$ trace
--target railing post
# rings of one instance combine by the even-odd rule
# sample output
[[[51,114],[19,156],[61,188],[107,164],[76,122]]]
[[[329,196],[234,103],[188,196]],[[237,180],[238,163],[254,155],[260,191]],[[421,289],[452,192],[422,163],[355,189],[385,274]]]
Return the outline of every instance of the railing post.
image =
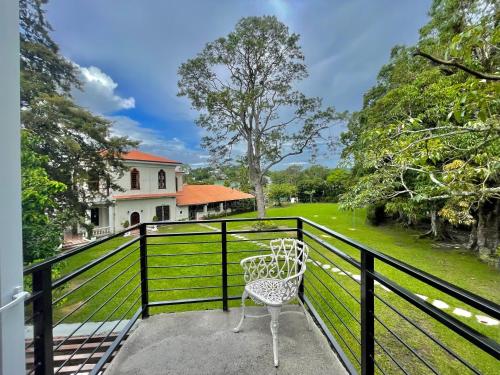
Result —
[[[36,366],[35,375],[45,375],[54,374],[53,349],[53,335],[52,326],[53,322],[52,311],[52,286],[51,265],[34,272],[32,278],[32,286],[33,294],[42,293],[33,300],[33,309],[34,319],[33,323],[34,329],[34,365]]]
[[[297,239],[302,242],[303,242],[303,231],[302,233],[303,227],[303,223],[300,217],[297,220]],[[300,283],[298,293],[299,298],[303,301],[304,299],[304,275]]]
[[[227,266],[227,224],[224,220],[221,223],[221,250],[222,272],[222,289],[223,307],[223,311],[228,311],[228,297]]]
[[[140,228],[140,256],[141,278],[141,290],[142,312],[142,318],[145,319],[149,317],[149,307],[148,284],[148,278],[147,255],[147,237],[146,224],[141,224],[139,228]]]
[[[361,371],[362,375],[370,375],[374,373],[374,288],[374,281],[373,277],[369,272],[374,272],[374,258],[372,254],[367,251],[361,251]]]

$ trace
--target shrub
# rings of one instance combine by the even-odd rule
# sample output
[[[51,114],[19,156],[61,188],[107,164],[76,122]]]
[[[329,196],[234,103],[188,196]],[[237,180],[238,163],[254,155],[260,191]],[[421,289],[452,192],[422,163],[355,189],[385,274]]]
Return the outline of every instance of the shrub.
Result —
[[[120,224],[124,227],[122,228],[126,228],[125,229],[129,227],[130,225],[128,220],[126,220]]]
[[[259,221],[252,226],[252,227],[254,230],[263,231],[269,229],[274,229],[278,228],[278,225],[277,224],[270,220],[261,220],[263,221]]]

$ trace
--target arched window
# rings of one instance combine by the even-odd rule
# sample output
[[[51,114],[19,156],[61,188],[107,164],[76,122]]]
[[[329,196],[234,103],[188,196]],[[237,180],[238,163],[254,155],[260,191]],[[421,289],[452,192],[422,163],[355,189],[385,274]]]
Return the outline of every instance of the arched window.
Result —
[[[166,189],[166,178],[164,170],[160,170],[158,173],[158,189]]]
[[[135,190],[139,190],[140,188],[140,178],[139,171],[135,168],[131,170],[131,189]]]

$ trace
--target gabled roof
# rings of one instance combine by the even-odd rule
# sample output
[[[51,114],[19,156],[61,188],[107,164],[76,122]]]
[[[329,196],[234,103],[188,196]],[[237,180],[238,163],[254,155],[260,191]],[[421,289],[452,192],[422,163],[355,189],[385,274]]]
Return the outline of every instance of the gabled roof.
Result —
[[[242,192],[238,190],[223,186],[217,185],[184,185],[181,191],[177,193],[177,205],[180,206],[194,205],[230,201],[255,198],[250,194]]]
[[[125,160],[135,161],[150,162],[158,163],[179,164],[183,164],[180,162],[163,157],[147,153],[137,150],[132,150],[122,154],[121,158]]]

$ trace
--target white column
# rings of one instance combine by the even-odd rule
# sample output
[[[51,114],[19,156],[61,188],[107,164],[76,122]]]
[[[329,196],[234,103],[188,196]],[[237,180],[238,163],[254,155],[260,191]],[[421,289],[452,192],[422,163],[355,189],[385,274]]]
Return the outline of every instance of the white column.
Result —
[[[0,128],[2,132],[0,139],[0,160],[4,160],[4,165],[0,198],[0,206],[2,210],[0,218],[0,305],[3,306],[12,300],[14,288],[23,285],[22,268],[21,198],[20,159],[20,116],[19,29],[19,9],[17,0],[1,0],[0,5],[0,49],[1,53],[0,64]],[[0,375],[16,375],[25,373],[24,338],[24,306],[22,302],[0,313]]]
[[[222,202],[220,202],[220,208],[219,210],[221,213],[224,209],[224,203]]]
[[[110,205],[108,214],[109,216],[109,225],[112,233],[116,232],[115,231],[115,212],[114,205]]]

